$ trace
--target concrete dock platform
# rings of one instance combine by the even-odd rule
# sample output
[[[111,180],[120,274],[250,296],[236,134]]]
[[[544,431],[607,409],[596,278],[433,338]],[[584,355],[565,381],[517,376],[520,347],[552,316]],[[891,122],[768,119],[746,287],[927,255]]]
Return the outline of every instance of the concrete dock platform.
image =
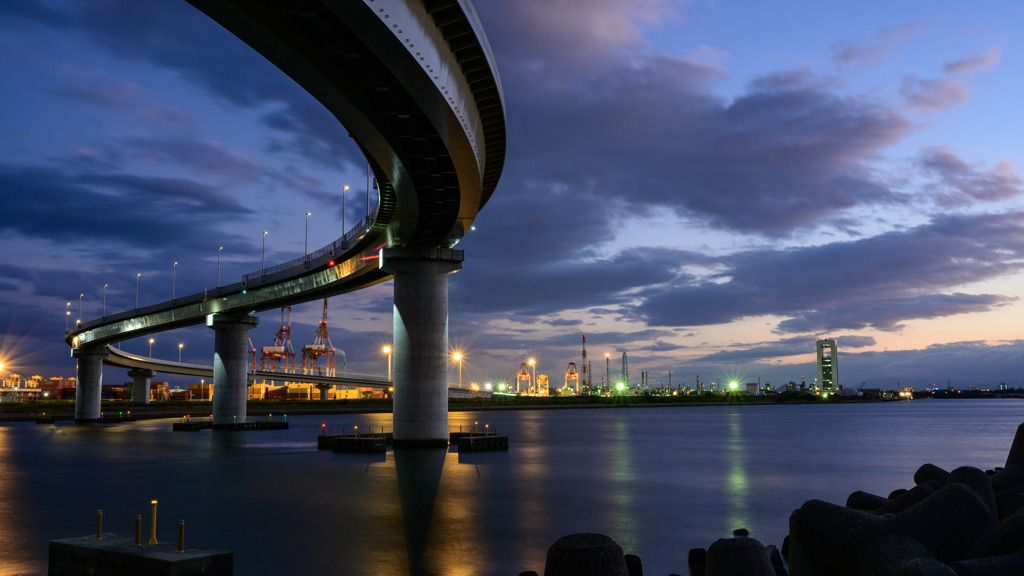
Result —
[[[233,575],[233,553],[228,551],[185,547],[183,552],[178,552],[176,541],[152,545],[134,546],[134,538],[120,537],[112,533],[105,533],[102,540],[89,536],[50,540],[48,576],[88,576],[98,574],[110,576],[124,576],[144,574],[148,576],[229,576]]]

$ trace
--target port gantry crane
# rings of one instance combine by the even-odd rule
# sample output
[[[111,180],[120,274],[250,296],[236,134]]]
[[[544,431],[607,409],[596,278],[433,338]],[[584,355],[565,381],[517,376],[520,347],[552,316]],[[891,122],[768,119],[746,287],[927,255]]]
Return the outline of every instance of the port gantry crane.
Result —
[[[570,380],[575,381],[575,392],[577,396],[579,395],[580,377],[575,361],[569,361],[565,376],[564,389],[569,389],[569,384]]]
[[[521,390],[520,385],[521,381],[525,380],[527,384],[527,393],[532,393],[533,388],[531,376],[526,362],[522,362],[519,370],[516,375],[516,392],[520,393]]]
[[[281,322],[280,327],[276,334],[274,345],[262,347],[262,360],[261,371],[278,371],[281,367],[278,362],[283,360],[283,372],[290,373],[295,373],[295,353],[290,338],[291,306],[283,306],[281,310]],[[287,313],[287,323],[285,318]]]
[[[322,376],[335,377],[336,350],[331,341],[327,329],[327,308],[328,300],[324,297],[323,304],[323,314],[313,343],[304,345],[302,352],[302,374],[309,375],[315,373]],[[322,356],[326,356],[325,366],[321,368],[319,360]],[[343,351],[343,373],[345,363]]]

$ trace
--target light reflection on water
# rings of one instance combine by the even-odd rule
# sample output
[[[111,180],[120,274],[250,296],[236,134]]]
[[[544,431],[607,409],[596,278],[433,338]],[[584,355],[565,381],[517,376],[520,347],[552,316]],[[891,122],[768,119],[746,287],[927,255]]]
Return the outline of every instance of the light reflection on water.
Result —
[[[745,444],[742,432],[742,415],[739,411],[733,410],[728,414],[727,421],[728,431],[726,451],[728,470],[726,489],[728,504],[727,524],[732,526],[734,530],[746,527],[750,519],[748,515],[748,493],[749,487],[746,471],[746,463]]]
[[[48,540],[92,533],[96,509],[103,508],[106,531],[131,535],[135,514],[147,515],[149,499],[159,499],[158,531],[172,539],[178,518],[186,520],[188,545],[232,550],[237,576],[304,573],[488,575],[542,570],[547,547],[560,536],[581,531],[608,533],[629,553],[639,554],[650,574],[685,573],[686,552],[744,527],[763,543],[781,544],[791,512],[811,497],[842,503],[854,489],[884,494],[912,483],[913,472],[925,461],[947,468],[1002,466],[1017,426],[1024,420],[1024,401],[932,401],[881,404],[749,406],[451,413],[452,429],[486,423],[512,438],[509,452],[466,454],[443,450],[388,453],[384,456],[334,454],[316,450],[315,439],[325,422],[333,431],[390,427],[388,414],[289,417],[291,430],[244,433],[171,432],[171,419],[98,426],[0,424],[0,509],[5,545],[0,548],[0,576],[45,573]]]

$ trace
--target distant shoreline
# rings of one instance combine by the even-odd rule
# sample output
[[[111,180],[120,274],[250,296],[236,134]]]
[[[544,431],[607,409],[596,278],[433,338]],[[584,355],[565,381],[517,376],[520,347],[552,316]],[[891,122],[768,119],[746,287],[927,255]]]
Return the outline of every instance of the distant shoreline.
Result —
[[[522,397],[467,399],[449,399],[449,412],[508,410],[597,409],[625,408],[759,405],[832,403],[837,404],[891,402],[900,400],[854,397],[833,397],[825,400],[806,394],[759,396],[747,396],[743,394],[732,394],[727,396],[679,397],[652,396],[574,397]],[[247,418],[266,418],[270,416],[298,415],[392,413],[391,401],[370,399],[365,400],[317,401],[274,401],[258,400],[250,401],[247,407]],[[212,402],[156,402],[146,405],[138,405],[122,401],[104,401],[101,410],[104,415],[124,414],[140,419],[174,418],[208,415],[212,409]],[[0,403],[0,422],[33,421],[44,416],[60,420],[74,420],[74,400],[52,400],[17,403]]]

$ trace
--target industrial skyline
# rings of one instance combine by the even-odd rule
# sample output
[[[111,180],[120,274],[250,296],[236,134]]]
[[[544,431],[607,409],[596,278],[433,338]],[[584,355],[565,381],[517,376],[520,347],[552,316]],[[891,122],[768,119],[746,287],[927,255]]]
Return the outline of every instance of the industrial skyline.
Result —
[[[1024,119],[1015,101],[1023,76],[1020,7],[1004,1],[969,7],[910,1],[878,11],[862,3],[797,3],[782,9],[749,2],[705,4],[665,1],[529,2],[477,2],[504,83],[509,121],[509,156],[500,186],[464,241],[466,264],[450,284],[450,338],[467,382],[508,377],[529,357],[558,383],[568,361],[580,361],[579,336],[586,333],[593,363],[628,352],[636,374],[646,370],[655,384],[671,369],[674,382],[761,378],[776,385],[816,373],[814,340],[835,337],[843,350],[842,385],[1022,384],[1021,298],[1022,150],[1014,144]],[[183,1],[162,0],[144,5],[116,1],[69,6],[16,3],[0,7],[0,65],[8,79],[0,121],[0,237],[5,248],[0,256],[0,352],[7,370],[50,377],[75,372],[62,336],[65,324],[212,288],[329,243],[376,202],[360,155],[335,120],[279,72]],[[330,335],[354,372],[385,373],[391,328],[391,288],[390,283],[330,300]],[[209,363],[213,333],[200,327],[124,343],[133,352]],[[317,301],[293,309],[292,340],[301,347],[316,339],[324,305]],[[271,311],[251,337],[257,348],[273,343],[278,313]]]

